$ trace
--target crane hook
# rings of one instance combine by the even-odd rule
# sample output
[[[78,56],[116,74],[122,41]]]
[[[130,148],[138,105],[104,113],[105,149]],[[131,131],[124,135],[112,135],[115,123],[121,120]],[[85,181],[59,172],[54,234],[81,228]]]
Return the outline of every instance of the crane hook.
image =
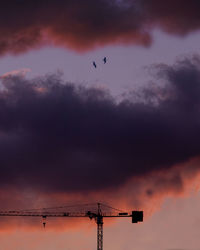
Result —
[[[43,226],[45,229],[46,225],[46,216],[44,216],[46,215],[42,216],[43,220]]]

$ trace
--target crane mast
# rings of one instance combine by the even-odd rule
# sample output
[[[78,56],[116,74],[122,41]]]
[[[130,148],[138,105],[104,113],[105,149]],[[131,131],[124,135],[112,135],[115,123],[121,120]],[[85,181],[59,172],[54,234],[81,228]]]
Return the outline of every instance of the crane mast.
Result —
[[[96,219],[97,227],[97,250],[103,250],[103,217],[101,211],[100,203],[98,203],[98,214]]]
[[[43,226],[46,227],[46,217],[63,217],[82,218],[87,217],[91,219],[94,219],[97,225],[97,250],[103,250],[103,218],[121,218],[132,217],[132,223],[137,223],[143,221],[143,211],[137,211],[127,212],[117,209],[105,204],[101,203],[95,203],[90,204],[78,205],[67,206],[55,207],[38,209],[18,210],[10,210],[0,211],[0,216],[15,216],[38,217],[43,217]]]

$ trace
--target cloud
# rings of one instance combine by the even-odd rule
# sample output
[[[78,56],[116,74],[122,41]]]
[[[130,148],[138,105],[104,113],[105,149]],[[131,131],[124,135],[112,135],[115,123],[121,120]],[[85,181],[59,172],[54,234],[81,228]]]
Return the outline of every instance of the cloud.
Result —
[[[188,1],[186,0],[169,0],[163,5],[161,1],[157,0],[88,0],[84,1],[76,0],[46,0],[36,1],[30,0],[26,1],[16,0],[1,1],[0,16],[0,31],[2,35],[0,39],[0,55],[7,53],[12,53],[17,54],[33,48],[38,48],[45,45],[53,45],[71,48],[79,51],[83,51],[110,44],[136,44],[144,46],[149,46],[152,40],[151,35],[151,31],[157,27],[171,34],[184,35],[199,29],[200,23],[199,11],[200,3],[195,0]]]
[[[199,29],[199,25],[200,17],[198,12],[196,8],[200,8],[200,3],[194,0],[189,3],[187,2],[189,1],[174,0],[176,1],[171,0],[167,1],[167,2],[164,6],[161,1],[157,0],[142,0],[143,5],[146,10],[147,14],[146,14],[155,26],[159,27],[165,31],[169,33],[182,35],[186,35],[189,32],[191,32]]]
[[[7,72],[0,76],[0,79],[6,78],[8,77],[15,76],[19,75],[17,76],[25,77],[27,73],[31,72],[31,69],[27,68],[21,68],[23,69],[12,70],[14,71]]]
[[[141,93],[141,101],[135,101],[134,97],[117,102],[109,93],[103,90],[78,86],[63,82],[58,75],[54,75],[27,80],[24,76],[16,75],[1,79],[2,87],[0,93],[0,181],[0,190],[7,190],[30,190],[52,194],[66,193],[86,194],[112,192],[119,189],[130,182],[134,189],[141,188],[133,183],[143,183],[138,180],[152,180],[147,183],[153,183],[146,190],[147,196],[151,197],[157,192],[170,191],[181,192],[184,187],[184,178],[195,176],[199,169],[198,161],[194,164],[185,164],[192,159],[198,159],[200,152],[200,122],[199,117],[200,97],[200,59],[197,55],[190,59],[186,58],[172,66],[156,65],[157,79],[160,85],[163,81],[163,86],[158,88],[144,88]]]

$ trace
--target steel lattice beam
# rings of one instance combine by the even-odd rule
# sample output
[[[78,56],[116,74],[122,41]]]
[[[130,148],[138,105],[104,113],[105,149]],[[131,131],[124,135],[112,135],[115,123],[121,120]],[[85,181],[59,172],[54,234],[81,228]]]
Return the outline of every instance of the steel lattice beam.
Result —
[[[97,250],[103,250],[103,218],[102,216],[98,216],[97,219]]]

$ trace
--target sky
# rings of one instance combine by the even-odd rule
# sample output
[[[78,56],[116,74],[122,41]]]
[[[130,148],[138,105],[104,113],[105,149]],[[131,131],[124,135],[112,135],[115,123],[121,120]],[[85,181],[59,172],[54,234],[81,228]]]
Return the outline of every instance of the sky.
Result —
[[[133,224],[127,219],[104,221],[104,248],[112,250],[198,250],[200,243],[198,231],[200,219],[199,214],[200,202],[199,198],[200,160],[200,122],[199,118],[200,96],[200,26],[199,1],[169,0],[165,4],[160,0],[46,0],[38,1],[8,0],[1,3],[0,18],[0,109],[0,210],[36,208],[75,203],[95,202],[100,201],[128,211],[138,209],[144,210],[144,223]],[[0,250],[15,250],[96,249],[96,224],[88,220],[80,221],[47,220],[47,226],[44,231],[41,219],[30,220],[11,218],[0,218]],[[93,60],[97,63],[97,68],[92,67]],[[107,59],[106,65],[102,60],[106,55]]]

